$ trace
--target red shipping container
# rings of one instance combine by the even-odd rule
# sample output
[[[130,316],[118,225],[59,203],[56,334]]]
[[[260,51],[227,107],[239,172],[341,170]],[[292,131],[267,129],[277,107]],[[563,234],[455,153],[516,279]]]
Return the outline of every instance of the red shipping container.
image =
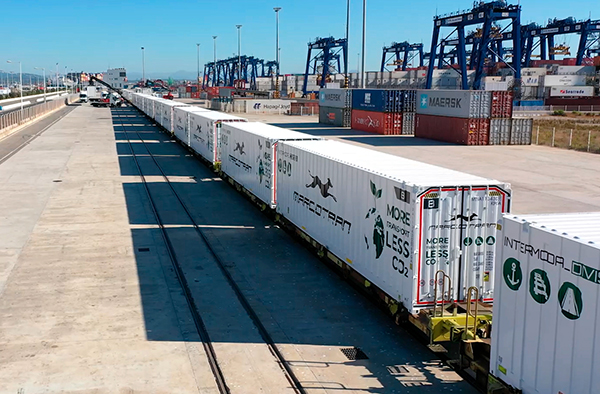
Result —
[[[417,114],[415,129],[415,137],[423,138],[458,144],[465,145],[488,145],[489,140],[490,120],[481,118],[462,118]]]
[[[357,110],[352,110],[352,115],[351,128],[357,130],[375,133],[385,135],[401,135],[402,131],[402,113],[387,113]]]
[[[512,92],[504,91],[492,91],[491,116],[493,118],[512,118],[513,96]]]

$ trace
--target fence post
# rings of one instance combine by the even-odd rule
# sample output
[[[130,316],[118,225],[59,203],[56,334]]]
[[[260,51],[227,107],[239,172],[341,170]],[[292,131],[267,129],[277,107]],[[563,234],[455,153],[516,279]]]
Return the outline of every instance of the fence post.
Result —
[[[552,137],[552,141],[551,146],[554,147],[555,145],[555,127],[553,127]]]
[[[591,138],[591,130],[589,130],[588,135],[588,139],[587,152],[590,152]]]
[[[569,148],[571,148],[572,144],[573,129],[570,129],[569,145]]]
[[[539,145],[539,135],[540,127],[538,124],[537,128],[536,141],[536,145]]]

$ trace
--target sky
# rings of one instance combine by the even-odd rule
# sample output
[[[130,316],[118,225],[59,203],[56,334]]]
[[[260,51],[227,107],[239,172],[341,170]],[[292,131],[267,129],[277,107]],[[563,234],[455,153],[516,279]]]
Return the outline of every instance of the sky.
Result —
[[[43,67],[55,73],[57,61],[61,73],[68,71],[102,72],[111,67],[125,67],[130,78],[141,77],[142,65],[141,47],[145,46],[145,70],[148,77],[167,77],[185,71],[192,79],[197,70],[197,43],[200,43],[200,65],[213,60],[213,35],[217,36],[217,59],[237,55],[237,24],[241,24],[241,38],[242,54],[271,60],[275,60],[275,13],[272,7],[280,6],[281,73],[304,73],[307,54],[307,43],[318,37],[344,38],[346,19],[346,0],[263,0],[179,1],[134,0],[74,1],[2,0],[1,12],[3,36],[0,45],[0,70],[18,72],[18,64],[7,64],[6,60],[21,61],[25,72],[35,72],[34,67]],[[472,8],[473,1],[423,1],[367,0],[366,69],[376,71],[380,67],[382,47],[394,41],[423,42],[427,52],[430,46],[434,15]],[[570,0],[567,8],[561,0],[522,0],[522,23],[534,22],[545,24],[549,18],[573,16],[577,19],[600,18],[600,0]],[[356,71],[362,36],[362,0],[350,0],[349,68]],[[564,41],[574,49],[577,45],[578,36],[564,36]]]

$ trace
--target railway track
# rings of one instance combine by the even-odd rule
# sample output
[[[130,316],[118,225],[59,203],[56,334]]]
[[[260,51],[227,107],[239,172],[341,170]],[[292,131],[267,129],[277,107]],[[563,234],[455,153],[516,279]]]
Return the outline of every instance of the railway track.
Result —
[[[220,271],[235,294],[238,301],[254,325],[285,378],[294,392],[300,394],[306,394],[305,390],[276,345],[255,311],[245,296],[202,229],[167,176],[165,172],[139,132],[127,129],[127,116],[118,113],[128,110],[128,107],[113,110],[113,118],[116,126],[120,127],[126,140],[152,210],[153,215],[159,228],[171,262],[182,290],[207,357],[217,388],[221,394],[232,393],[227,383],[227,377],[220,366],[218,355],[212,342],[210,333],[194,298],[190,284],[178,259],[176,251],[152,193],[138,157],[141,153],[136,153],[131,137],[136,136],[136,142],[140,142],[145,151],[144,156],[149,157],[167,186],[172,198],[172,203],[180,207],[192,225],[199,241],[204,244],[217,265]]]

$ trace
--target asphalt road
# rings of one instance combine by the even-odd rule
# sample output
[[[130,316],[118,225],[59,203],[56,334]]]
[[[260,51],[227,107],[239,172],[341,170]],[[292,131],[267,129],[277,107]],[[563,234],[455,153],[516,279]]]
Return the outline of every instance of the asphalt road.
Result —
[[[43,118],[15,133],[10,135],[4,139],[0,139],[0,164],[1,164],[23,146],[31,140],[39,133],[42,132],[51,125],[73,110],[77,104],[72,104],[63,108],[48,116]]]

